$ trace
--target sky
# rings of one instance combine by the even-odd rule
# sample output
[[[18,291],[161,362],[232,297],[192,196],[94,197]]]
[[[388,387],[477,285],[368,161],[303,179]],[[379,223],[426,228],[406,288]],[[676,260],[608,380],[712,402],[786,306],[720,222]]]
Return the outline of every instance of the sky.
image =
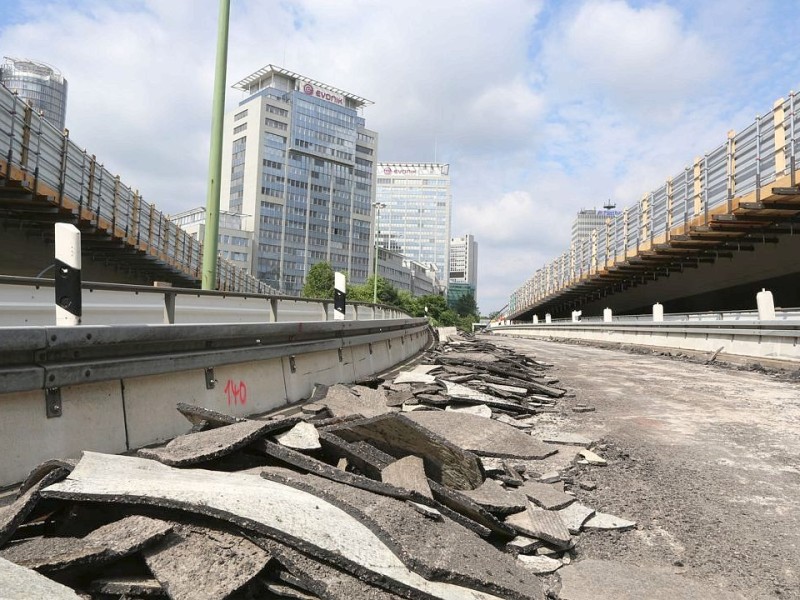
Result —
[[[450,163],[453,237],[472,233],[479,245],[478,304],[483,314],[503,308],[512,292],[542,266],[568,249],[571,224],[578,209],[600,208],[610,200],[622,209],[725,141],[729,130],[742,130],[800,83],[800,56],[789,24],[800,19],[800,0],[696,0],[656,2],[635,0],[231,0],[226,107],[230,111],[243,97],[229,86],[269,63],[280,66],[374,101],[363,113],[369,128],[379,132],[378,161]],[[216,0],[0,0],[0,54],[43,61],[60,69],[69,82],[67,122],[71,138],[161,210],[169,215],[205,204],[218,5]]]

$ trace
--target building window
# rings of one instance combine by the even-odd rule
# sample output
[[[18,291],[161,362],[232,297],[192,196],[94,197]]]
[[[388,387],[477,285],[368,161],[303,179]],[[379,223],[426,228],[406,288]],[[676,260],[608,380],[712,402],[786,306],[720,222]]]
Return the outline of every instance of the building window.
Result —
[[[235,135],[247,129],[247,123],[244,123],[234,128],[233,133]]]
[[[247,116],[248,112],[248,110],[246,109],[234,115],[234,121],[237,121]]]

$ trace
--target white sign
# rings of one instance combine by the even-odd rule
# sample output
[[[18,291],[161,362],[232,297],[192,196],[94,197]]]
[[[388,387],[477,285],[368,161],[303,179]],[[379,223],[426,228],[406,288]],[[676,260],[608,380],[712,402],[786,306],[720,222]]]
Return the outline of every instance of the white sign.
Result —
[[[331,92],[323,88],[316,86],[309,82],[302,82],[302,90],[305,94],[319,98],[337,105],[345,106],[345,98],[337,94]]]

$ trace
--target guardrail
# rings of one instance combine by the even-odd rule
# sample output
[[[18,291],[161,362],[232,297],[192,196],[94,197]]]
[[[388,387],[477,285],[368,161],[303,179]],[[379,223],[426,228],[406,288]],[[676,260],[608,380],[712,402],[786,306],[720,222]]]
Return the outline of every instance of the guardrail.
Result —
[[[312,322],[333,320],[333,300],[321,300],[275,295],[212,291],[183,288],[144,286],[90,282],[82,282],[83,325],[173,324],[281,322]],[[30,325],[47,326],[55,324],[54,279],[0,276],[0,326]],[[345,320],[399,319],[409,317],[402,311],[390,306],[351,302],[346,305]]]
[[[0,187],[11,186],[47,198],[51,206],[71,212],[79,223],[90,225],[94,231],[101,231],[152,258],[195,280],[200,280],[202,268],[202,244],[171,221],[153,205],[146,202],[138,192],[122,182],[119,177],[108,170],[91,154],[70,139],[68,130],[60,132],[16,95],[0,83]],[[275,290],[225,259],[217,258],[217,289],[274,294]]]
[[[590,238],[580,242],[540,269],[510,296],[509,314],[512,318],[557,296],[562,292],[661,243],[669,242],[672,236],[687,233],[692,227],[707,226],[714,215],[729,214],[740,204],[736,199],[750,195],[756,203],[761,202],[761,188],[786,176],[786,185],[796,186],[795,172],[800,144],[800,112],[795,91],[788,98],[776,101],[771,111],[757,117],[755,121],[739,133],[731,132],[725,142],[668,179],[664,185],[644,195],[638,202],[606,221],[605,226],[593,231]]]
[[[583,322],[524,324],[493,326],[491,332],[499,335],[548,339],[566,339],[667,348],[704,352],[718,352],[728,355],[800,362],[800,323],[787,320],[760,321],[756,320],[692,320],[653,322],[651,316],[649,321],[614,322],[610,323]]]
[[[0,463],[0,487],[19,481],[37,464],[50,458],[79,456],[82,450],[120,453],[168,439],[189,431],[190,425],[175,409],[176,402],[184,402],[240,416],[264,412],[310,396],[315,384],[345,383],[366,379],[414,356],[432,340],[427,320],[406,318],[351,321],[193,325],[151,325],[0,328]]]

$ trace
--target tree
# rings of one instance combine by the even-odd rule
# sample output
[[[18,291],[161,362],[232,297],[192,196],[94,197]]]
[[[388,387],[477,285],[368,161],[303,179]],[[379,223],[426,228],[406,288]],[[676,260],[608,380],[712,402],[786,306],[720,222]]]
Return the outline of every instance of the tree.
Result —
[[[302,292],[303,297],[322,299],[332,299],[334,296],[334,273],[331,264],[327,262],[319,262],[312,266],[309,270]]]
[[[458,315],[462,317],[477,315],[478,317],[479,313],[476,301],[473,293],[471,292],[459,297],[454,303],[453,308]]]

